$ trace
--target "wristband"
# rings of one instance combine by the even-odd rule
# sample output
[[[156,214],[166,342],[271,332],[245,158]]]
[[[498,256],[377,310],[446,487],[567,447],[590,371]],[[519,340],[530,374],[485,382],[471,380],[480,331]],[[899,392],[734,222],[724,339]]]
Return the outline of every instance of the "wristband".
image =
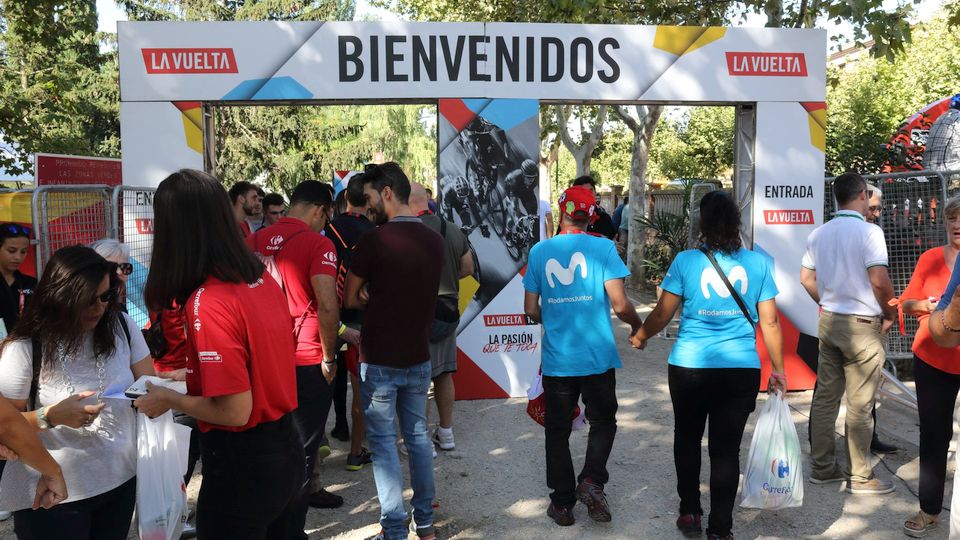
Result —
[[[781,373],[777,373],[771,372],[770,377],[775,379],[779,381],[786,382],[787,378],[785,374]]]
[[[47,415],[47,406],[44,406],[36,410],[36,415],[38,427],[42,430],[47,430],[54,426],[52,426]]]
[[[336,364],[336,360],[329,360],[323,359],[322,362],[325,365],[334,365]]]
[[[940,321],[942,326],[947,330],[954,333],[960,333],[960,329],[956,329],[951,327],[946,323],[945,316],[945,310],[940,312]]]
[[[342,335],[346,330],[347,328],[345,324],[341,323],[339,328],[338,331],[338,336],[342,336]]]

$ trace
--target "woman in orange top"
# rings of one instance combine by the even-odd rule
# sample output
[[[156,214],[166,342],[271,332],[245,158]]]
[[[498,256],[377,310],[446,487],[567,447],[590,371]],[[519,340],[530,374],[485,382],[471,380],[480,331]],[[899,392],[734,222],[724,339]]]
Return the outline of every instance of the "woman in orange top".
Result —
[[[911,537],[923,537],[929,529],[937,525],[942,507],[948,448],[953,435],[953,422],[954,404],[960,389],[960,348],[944,349],[935,344],[925,321],[934,310],[949,281],[960,247],[960,196],[947,201],[943,211],[949,240],[946,245],[930,249],[921,255],[908,286],[901,296],[900,301],[904,314],[917,316],[920,324],[913,343],[914,367],[920,426],[920,468],[919,489],[920,511],[904,523],[904,532]]]

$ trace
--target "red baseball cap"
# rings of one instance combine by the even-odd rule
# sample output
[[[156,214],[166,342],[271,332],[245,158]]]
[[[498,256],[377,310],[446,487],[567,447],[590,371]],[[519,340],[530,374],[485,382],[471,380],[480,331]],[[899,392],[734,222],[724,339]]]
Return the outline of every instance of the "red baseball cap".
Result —
[[[560,212],[578,220],[587,219],[592,223],[599,217],[595,209],[596,199],[592,191],[582,186],[573,186],[564,191],[558,201]]]

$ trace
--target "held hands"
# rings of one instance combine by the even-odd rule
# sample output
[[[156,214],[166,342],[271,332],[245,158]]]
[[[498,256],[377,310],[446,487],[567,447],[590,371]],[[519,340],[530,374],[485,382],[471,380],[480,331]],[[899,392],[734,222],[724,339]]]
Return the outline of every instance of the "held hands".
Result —
[[[768,393],[772,394],[778,390],[781,394],[785,394],[787,387],[787,379],[785,374],[783,373],[772,372],[768,380]]]
[[[48,509],[67,499],[68,495],[62,472],[58,471],[56,476],[41,476],[37,484],[35,499],[32,506],[33,511],[41,508]]]
[[[633,347],[639,350],[643,350],[645,348],[648,338],[645,330],[641,327],[633,332],[630,337],[630,342]]]
[[[147,380],[146,385],[148,392],[134,401],[133,405],[139,411],[151,418],[155,418],[170,410],[178,393],[168,388],[155,386]]]
[[[85,405],[81,402],[97,393],[93,391],[85,391],[68,397],[56,404],[47,408],[47,416],[52,426],[63,425],[72,428],[78,429],[93,423],[105,406],[105,402],[91,405]]]

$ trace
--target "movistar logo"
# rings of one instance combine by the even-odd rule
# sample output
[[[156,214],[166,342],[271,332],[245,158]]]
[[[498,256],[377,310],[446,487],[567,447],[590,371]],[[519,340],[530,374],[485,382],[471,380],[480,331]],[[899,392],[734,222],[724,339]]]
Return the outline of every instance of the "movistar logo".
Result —
[[[710,288],[712,287],[715,294],[723,298],[731,297],[730,293],[716,269],[711,266],[703,271],[701,277],[701,290],[704,298],[708,299],[711,297]],[[745,295],[748,289],[748,280],[746,272],[743,267],[738,265],[731,270],[728,276],[730,282],[736,289],[736,284],[740,282],[740,294]]]
[[[579,270],[582,279],[586,279],[588,272],[585,256],[580,252],[575,252],[571,257],[568,265],[565,267],[559,263],[556,259],[551,259],[547,261],[545,268],[546,275],[548,283],[551,288],[555,288],[555,279],[565,286],[571,285],[575,279],[576,270]]]

